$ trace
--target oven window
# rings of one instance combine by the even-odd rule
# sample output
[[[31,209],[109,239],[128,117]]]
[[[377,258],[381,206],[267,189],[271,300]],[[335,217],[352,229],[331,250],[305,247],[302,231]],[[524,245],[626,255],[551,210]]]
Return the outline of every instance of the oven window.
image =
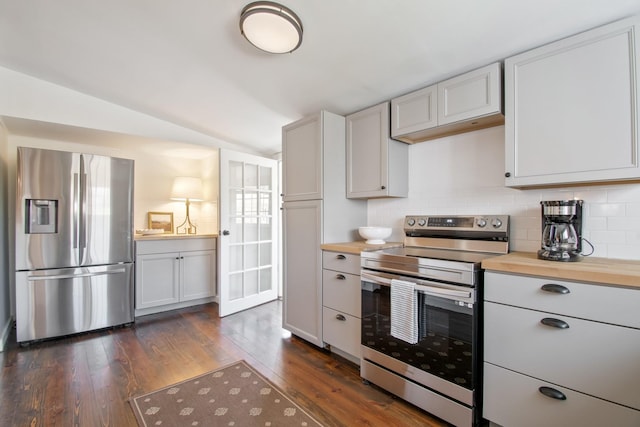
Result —
[[[362,344],[384,354],[471,390],[474,388],[472,371],[473,309],[452,300],[419,293],[418,298],[419,309],[418,314],[419,339],[417,344],[411,344],[391,336],[390,305],[390,287],[363,282],[362,295]]]

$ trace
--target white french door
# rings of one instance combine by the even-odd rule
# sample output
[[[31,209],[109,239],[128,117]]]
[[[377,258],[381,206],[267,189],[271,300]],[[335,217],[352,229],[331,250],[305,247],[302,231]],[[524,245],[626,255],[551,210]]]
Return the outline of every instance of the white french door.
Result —
[[[220,231],[218,240],[219,264],[218,274],[219,292],[219,316],[225,316],[276,299],[278,295],[277,272],[278,259],[277,254],[278,197],[277,192],[277,164],[275,160],[227,150],[220,150]]]

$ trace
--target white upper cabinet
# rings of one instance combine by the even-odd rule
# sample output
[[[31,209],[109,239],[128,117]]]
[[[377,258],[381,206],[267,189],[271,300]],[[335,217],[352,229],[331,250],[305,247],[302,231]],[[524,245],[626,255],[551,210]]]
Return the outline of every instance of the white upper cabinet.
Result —
[[[502,111],[502,68],[499,62],[484,67],[391,100],[391,136],[395,139],[409,143],[419,142],[444,136],[504,124],[504,118]]]
[[[350,115],[346,117],[347,173],[347,198],[406,197],[408,196],[408,145],[389,138],[389,102],[385,102]]]
[[[326,112],[320,112],[283,127],[283,162],[284,166],[283,187],[283,201],[312,200],[321,199],[323,194],[322,177],[323,167],[322,144],[324,135],[323,120]]]
[[[640,43],[636,36],[639,29],[640,18],[636,17],[604,26],[509,58],[505,62],[506,119],[505,124],[505,169],[506,185],[517,187],[636,179],[640,177],[638,158],[638,92],[639,74],[637,60],[640,56]]]

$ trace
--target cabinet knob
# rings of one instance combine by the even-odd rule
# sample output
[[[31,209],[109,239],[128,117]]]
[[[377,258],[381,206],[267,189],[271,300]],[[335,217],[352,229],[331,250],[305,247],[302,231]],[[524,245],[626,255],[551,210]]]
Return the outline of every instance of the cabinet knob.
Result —
[[[222,233],[223,236],[227,236],[231,233],[227,230],[223,230]]]
[[[334,317],[338,320],[341,321],[346,321],[346,317],[345,316],[341,314],[338,314]]]
[[[550,387],[542,386],[540,387],[539,388],[539,392],[548,397],[558,400],[565,400],[567,399],[565,394],[558,390]]]
[[[337,256],[336,254],[336,259],[341,260],[347,259],[346,258],[346,256],[342,254],[338,254]]]
[[[541,290],[552,293],[563,294],[569,294],[570,290],[566,287],[562,285],[554,284],[544,284],[541,288]]]
[[[336,279],[340,280],[344,280],[347,278],[342,274],[337,274],[336,277]]]
[[[510,172],[506,172],[505,174],[505,178],[506,176],[507,178],[511,176],[511,173]]]
[[[544,318],[539,322],[541,323],[547,326],[548,326],[561,329],[568,329],[570,325],[566,322],[562,320],[553,318]]]
[[[386,186],[382,185],[384,186],[381,186],[382,191],[383,190],[386,189]]]

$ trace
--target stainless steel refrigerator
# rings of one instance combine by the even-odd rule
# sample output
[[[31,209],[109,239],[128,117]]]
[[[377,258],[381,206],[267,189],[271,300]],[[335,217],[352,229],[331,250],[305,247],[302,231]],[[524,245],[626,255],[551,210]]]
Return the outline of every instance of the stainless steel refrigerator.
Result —
[[[134,322],[133,263],[133,186],[134,164],[132,160],[85,154],[19,147],[17,162],[16,235],[16,318],[17,340],[21,342],[66,335]]]

